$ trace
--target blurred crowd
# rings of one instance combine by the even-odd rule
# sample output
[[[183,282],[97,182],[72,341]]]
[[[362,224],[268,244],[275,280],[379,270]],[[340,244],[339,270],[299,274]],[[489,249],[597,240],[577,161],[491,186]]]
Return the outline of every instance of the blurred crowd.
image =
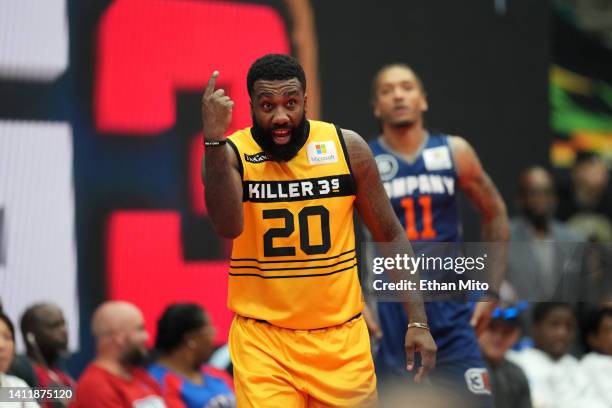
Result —
[[[612,196],[608,166],[598,155],[593,153],[582,153],[577,156],[574,166],[569,173],[557,178],[556,183],[552,174],[544,168],[535,166],[524,170],[519,179],[517,199],[517,214],[509,220],[511,229],[505,290],[501,297],[511,300],[520,299],[534,301],[564,300],[572,302],[583,301],[597,303],[612,299]]]
[[[24,408],[42,407],[46,408],[67,407],[94,408],[98,407],[179,408],[230,408],[235,406],[232,380],[227,370],[207,364],[212,356],[215,331],[206,313],[199,305],[186,303],[169,305],[157,322],[157,332],[153,350],[148,350],[146,345],[149,338],[141,311],[130,302],[108,301],[97,307],[91,322],[91,328],[96,344],[96,355],[77,380],[66,368],[68,338],[65,320],[61,311],[53,304],[36,304],[27,309],[21,318],[20,327],[26,348],[26,353],[15,355],[15,327],[6,315],[0,311],[0,386],[5,387],[34,387],[73,390],[72,398],[26,402]],[[0,407],[22,407],[16,402],[0,401]],[[222,347],[217,360],[227,366]]]
[[[497,407],[591,407],[612,407],[612,197],[608,166],[596,154],[580,154],[567,177],[555,177],[543,167],[527,168],[518,178],[517,212],[511,219],[511,234],[506,281],[500,294],[501,300],[487,329],[479,335],[479,344],[486,361]],[[84,408],[132,406],[135,401],[138,407],[235,407],[231,369],[227,348],[214,346],[215,329],[205,311],[196,304],[171,304],[159,318],[152,351],[147,349],[148,336],[141,311],[129,302],[109,301],[98,306],[91,320],[91,330],[96,343],[96,356],[78,378],[66,369],[68,335],[62,310],[50,303],[34,304],[22,313],[18,328],[0,311],[0,386],[7,387],[69,388],[75,390],[71,400],[24,402],[23,407],[70,407]],[[427,406],[462,406],[459,400],[449,401],[442,390],[433,392],[408,386],[384,397],[390,406],[403,406],[406,396]],[[15,337],[23,337],[25,353],[15,354]],[[0,402],[0,407],[12,407],[14,403]]]
[[[92,319],[92,330],[96,343],[96,356],[77,380],[65,367],[68,340],[66,326],[61,310],[51,304],[36,304],[25,311],[20,323],[20,331],[26,345],[26,353],[15,355],[15,336],[19,334],[5,313],[0,313],[0,381],[3,387],[20,387],[69,388],[75,391],[71,400],[28,402],[22,407],[132,407],[135,401],[138,407],[235,407],[230,363],[225,346],[218,348],[213,356],[213,341],[215,330],[203,309],[195,304],[175,304],[168,306],[158,321],[153,351],[146,348],[148,338],[141,311],[129,302],[108,301],[98,307]],[[566,302],[504,303],[497,308],[488,327],[479,337],[481,350],[487,362],[497,407],[612,407],[612,304],[583,305],[579,314],[575,306]],[[447,394],[448,390],[419,389],[407,384],[406,388],[382,397],[389,406],[401,406],[407,396],[421,400],[429,407],[442,406],[461,407],[462,402]],[[12,403],[0,402],[0,407],[20,406]]]

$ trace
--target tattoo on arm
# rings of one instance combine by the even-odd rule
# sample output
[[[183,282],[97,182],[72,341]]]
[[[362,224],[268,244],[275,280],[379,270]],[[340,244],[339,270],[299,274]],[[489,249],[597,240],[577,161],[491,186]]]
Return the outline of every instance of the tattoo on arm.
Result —
[[[473,149],[464,139],[457,137],[451,137],[451,146],[457,169],[460,186],[462,190],[479,211],[483,220],[483,239],[490,241],[504,241],[508,239],[509,233],[506,207],[496,187],[489,176],[484,170],[476,154]]]
[[[492,180],[484,170],[473,148],[463,139],[459,137],[451,137],[450,143],[457,169],[461,189],[476,207],[482,216],[482,240],[486,242],[506,242],[509,238],[509,226],[506,207],[500,194]],[[493,266],[491,281],[494,290],[497,291],[505,273],[507,258],[507,245],[499,244],[492,247],[492,255],[489,259],[489,263]]]

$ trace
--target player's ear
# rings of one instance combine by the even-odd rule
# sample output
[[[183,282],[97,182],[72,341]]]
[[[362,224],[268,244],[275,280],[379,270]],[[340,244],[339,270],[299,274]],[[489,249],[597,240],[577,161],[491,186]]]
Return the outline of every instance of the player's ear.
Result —
[[[183,337],[182,341],[188,348],[192,349],[194,348],[193,343],[194,345],[194,341],[197,336],[193,333],[186,333]]]
[[[427,111],[429,106],[428,107],[428,102],[427,95],[425,94],[423,94],[422,100],[422,104],[421,108],[422,112],[426,112]]]
[[[375,91],[370,100],[371,105],[373,110],[373,114],[375,118],[380,119],[381,115],[381,113],[378,104],[378,91]]]
[[[375,117],[375,118],[380,119],[381,114],[380,113],[380,109],[378,108],[378,104],[374,101],[372,104],[373,109],[373,113]]]
[[[120,346],[118,347],[123,347],[126,342],[126,338],[125,333],[121,332],[117,332],[112,334],[112,338],[116,345]]]

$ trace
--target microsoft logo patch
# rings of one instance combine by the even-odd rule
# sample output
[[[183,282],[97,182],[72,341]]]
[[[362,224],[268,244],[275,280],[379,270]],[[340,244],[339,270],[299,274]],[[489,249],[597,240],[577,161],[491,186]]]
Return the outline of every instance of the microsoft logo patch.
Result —
[[[312,142],[307,145],[307,150],[308,160],[311,165],[316,165],[334,163],[338,161],[338,156],[336,148],[336,145],[334,141],[324,141],[322,142]]]

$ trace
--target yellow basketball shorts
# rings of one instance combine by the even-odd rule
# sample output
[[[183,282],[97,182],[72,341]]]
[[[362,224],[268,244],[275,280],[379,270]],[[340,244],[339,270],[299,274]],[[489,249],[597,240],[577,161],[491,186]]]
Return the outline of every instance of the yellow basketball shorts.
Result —
[[[376,382],[367,328],[362,315],[339,326],[314,330],[294,330],[281,328],[267,323],[236,315],[232,323],[229,335],[229,347],[233,365],[235,390],[238,408],[258,408],[343,407],[371,407],[377,403]]]

